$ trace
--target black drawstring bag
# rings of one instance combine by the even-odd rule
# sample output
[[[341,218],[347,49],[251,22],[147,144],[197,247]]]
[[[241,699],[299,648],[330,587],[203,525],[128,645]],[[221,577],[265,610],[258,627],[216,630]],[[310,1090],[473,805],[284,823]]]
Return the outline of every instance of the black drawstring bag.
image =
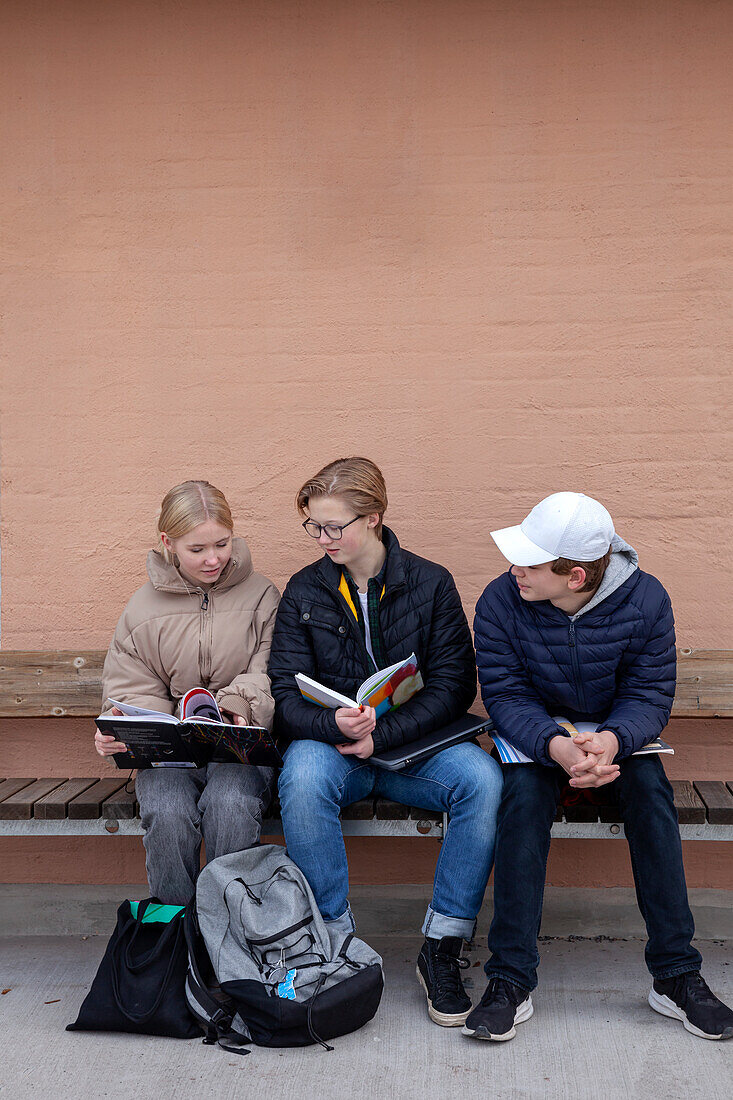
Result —
[[[116,926],[91,987],[81,1007],[77,1020],[67,1026],[67,1030],[129,1032],[187,1039],[201,1037],[202,1030],[192,1017],[186,1002],[185,986],[188,958],[182,917],[184,907],[162,906],[155,898],[136,903],[125,900],[118,909]]]

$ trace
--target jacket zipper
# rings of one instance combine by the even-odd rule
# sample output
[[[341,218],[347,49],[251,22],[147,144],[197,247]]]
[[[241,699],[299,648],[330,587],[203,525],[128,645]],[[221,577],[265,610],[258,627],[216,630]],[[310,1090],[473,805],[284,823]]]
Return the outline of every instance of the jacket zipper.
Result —
[[[575,680],[576,691],[581,704],[581,710],[585,713],[586,707],[586,703],[583,684],[580,674],[579,662],[575,631],[575,624],[572,620],[569,625],[569,643],[571,659],[571,663]]]
[[[210,657],[212,648],[210,636],[212,629],[211,599],[208,592],[203,592],[201,602],[202,621],[200,635],[200,668],[202,680],[202,686],[207,686],[210,681],[210,668],[211,662]]]

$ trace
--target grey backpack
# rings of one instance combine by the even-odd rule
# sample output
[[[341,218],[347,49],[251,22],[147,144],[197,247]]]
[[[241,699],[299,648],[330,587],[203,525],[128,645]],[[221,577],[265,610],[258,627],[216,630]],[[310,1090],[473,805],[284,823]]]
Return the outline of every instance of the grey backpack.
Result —
[[[205,1042],[218,1042],[228,1050],[247,1042],[268,1046],[300,1046],[318,1042],[329,1050],[326,1040],[362,1027],[376,1014],[383,988],[381,957],[355,935],[332,931],[320,915],[307,879],[279,845],[263,845],[212,860],[202,871],[197,881],[196,896],[187,909],[185,925],[189,954],[186,994],[190,1010],[206,1031]]]

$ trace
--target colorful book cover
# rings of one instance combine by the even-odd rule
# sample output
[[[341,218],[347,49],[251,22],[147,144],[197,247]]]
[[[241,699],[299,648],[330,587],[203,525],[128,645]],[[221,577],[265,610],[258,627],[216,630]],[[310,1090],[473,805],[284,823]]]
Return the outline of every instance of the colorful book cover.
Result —
[[[336,691],[301,673],[296,674],[295,679],[301,693],[307,700],[323,707],[352,708],[363,704],[374,707],[378,717],[403,704],[424,686],[416,657],[413,652],[408,658],[373,674],[360,685],[355,700]]]

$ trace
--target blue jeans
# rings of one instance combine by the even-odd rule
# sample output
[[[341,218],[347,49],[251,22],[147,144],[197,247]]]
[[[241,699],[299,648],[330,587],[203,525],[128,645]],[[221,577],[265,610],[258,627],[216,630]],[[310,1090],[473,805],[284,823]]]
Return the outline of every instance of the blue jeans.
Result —
[[[488,976],[498,975],[529,991],[537,986],[538,945],[546,867],[553,818],[567,775],[560,767],[534,764],[504,765],[504,790],[498,819],[496,860],[494,876],[494,915],[488,939],[491,956],[485,968]],[[702,958],[691,944],[695,926],[688,902],[679,832],[672,790],[658,756],[649,755],[620,761],[620,776],[612,785],[629,845],[637,899],[648,932],[645,960],[653,977],[661,979],[700,969]]]
[[[451,935],[471,940],[492,864],[496,821],[502,785],[501,769],[497,762],[475,744],[466,743],[448,748],[429,759],[397,773],[375,767],[352,756],[342,756],[332,744],[301,739],[292,743],[286,751],[279,783],[282,820],[288,854],[305,874],[324,919],[351,921],[348,900],[348,867],[339,817],[340,808],[370,796],[380,796],[406,805],[447,812],[450,820],[437,862],[432,900],[422,930],[433,939]]]

